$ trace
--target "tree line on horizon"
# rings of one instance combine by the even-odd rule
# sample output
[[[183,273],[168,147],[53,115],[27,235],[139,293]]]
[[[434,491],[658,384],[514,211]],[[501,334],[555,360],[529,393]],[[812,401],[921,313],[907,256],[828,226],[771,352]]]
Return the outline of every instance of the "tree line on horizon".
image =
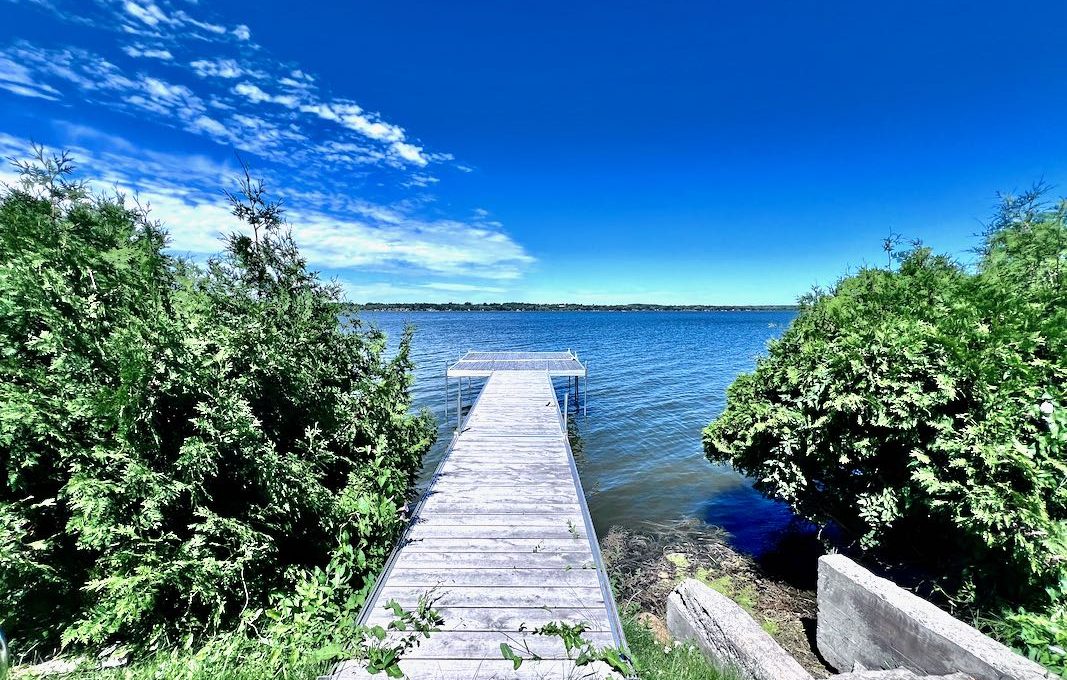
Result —
[[[794,311],[799,309],[799,305],[681,305],[634,303],[622,304],[546,303],[512,302],[449,302],[445,303],[427,302],[371,302],[367,303],[345,303],[346,311],[410,311],[414,312],[431,311],[618,311],[625,312],[648,311]]]

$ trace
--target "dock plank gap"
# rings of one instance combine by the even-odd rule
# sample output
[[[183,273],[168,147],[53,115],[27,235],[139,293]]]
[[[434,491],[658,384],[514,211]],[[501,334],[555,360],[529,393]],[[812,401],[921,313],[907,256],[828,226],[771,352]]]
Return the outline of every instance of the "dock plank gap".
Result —
[[[450,443],[362,611],[360,623],[387,626],[393,615],[384,607],[390,599],[411,610],[422,595],[431,592],[445,623],[402,657],[399,668],[412,680],[446,680],[480,678],[619,678],[603,664],[577,666],[558,638],[534,635],[530,631],[553,621],[587,625],[585,638],[599,646],[627,647],[567,434],[567,410],[579,402],[578,379],[588,379],[587,366],[570,352],[469,352],[446,368],[446,418],[450,380],[457,380],[456,428]],[[356,660],[339,664],[328,678],[349,679],[373,677]],[[500,643],[506,643],[527,659],[517,671],[501,654]],[[473,380],[485,381],[469,409],[464,409],[463,380],[470,395]],[[564,405],[558,401],[553,378],[567,378]]]

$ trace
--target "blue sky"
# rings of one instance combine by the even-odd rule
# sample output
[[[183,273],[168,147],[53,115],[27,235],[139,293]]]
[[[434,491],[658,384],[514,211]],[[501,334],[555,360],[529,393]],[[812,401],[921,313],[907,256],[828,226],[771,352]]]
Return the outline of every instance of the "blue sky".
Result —
[[[965,258],[999,191],[1018,191],[1043,178],[1067,194],[1067,52],[1061,48],[1067,3],[823,2],[702,3],[692,2],[260,2],[252,4],[182,0],[0,0],[0,154],[23,156],[30,140],[73,151],[96,186],[137,192],[171,231],[173,249],[200,258],[218,249],[218,235],[233,228],[221,193],[236,172],[235,150],[285,203],[295,235],[315,268],[342,280],[352,300],[473,300],[782,304],[859,266],[884,261],[879,242],[892,230]]]

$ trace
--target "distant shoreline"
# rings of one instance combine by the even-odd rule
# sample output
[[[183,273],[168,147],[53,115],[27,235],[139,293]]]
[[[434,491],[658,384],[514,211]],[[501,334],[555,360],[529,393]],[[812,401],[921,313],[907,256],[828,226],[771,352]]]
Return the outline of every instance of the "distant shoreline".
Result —
[[[770,311],[797,311],[800,305],[664,305],[646,304],[600,305],[569,303],[548,304],[511,302],[503,303],[380,303],[376,302],[363,304],[351,303],[344,305],[347,311],[429,312],[490,312],[509,311],[513,312],[574,311],[646,312],[651,311],[719,312]]]

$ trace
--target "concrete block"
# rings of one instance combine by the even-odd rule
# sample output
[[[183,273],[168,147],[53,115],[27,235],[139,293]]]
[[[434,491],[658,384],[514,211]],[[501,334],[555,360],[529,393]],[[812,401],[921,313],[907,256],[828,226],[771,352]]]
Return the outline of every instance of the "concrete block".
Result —
[[[828,555],[820,558],[818,568],[817,646],[822,657],[838,670],[853,669],[857,663],[869,669],[890,669],[905,668],[919,675],[948,675],[960,672],[979,680],[1038,680],[1054,677],[1041,666],[1023,657],[919,597],[900,588],[888,580],[877,577],[842,555]]]
[[[873,671],[866,670],[830,676],[829,680],[973,680],[970,676],[960,673],[948,675],[930,676],[920,676],[907,669]]]
[[[789,654],[768,635],[753,618],[731,600],[696,580],[688,579],[678,586],[668,597],[667,612],[667,626],[674,638],[695,643],[709,659],[726,667],[734,668],[744,678],[751,680],[812,680],[812,676]]]

